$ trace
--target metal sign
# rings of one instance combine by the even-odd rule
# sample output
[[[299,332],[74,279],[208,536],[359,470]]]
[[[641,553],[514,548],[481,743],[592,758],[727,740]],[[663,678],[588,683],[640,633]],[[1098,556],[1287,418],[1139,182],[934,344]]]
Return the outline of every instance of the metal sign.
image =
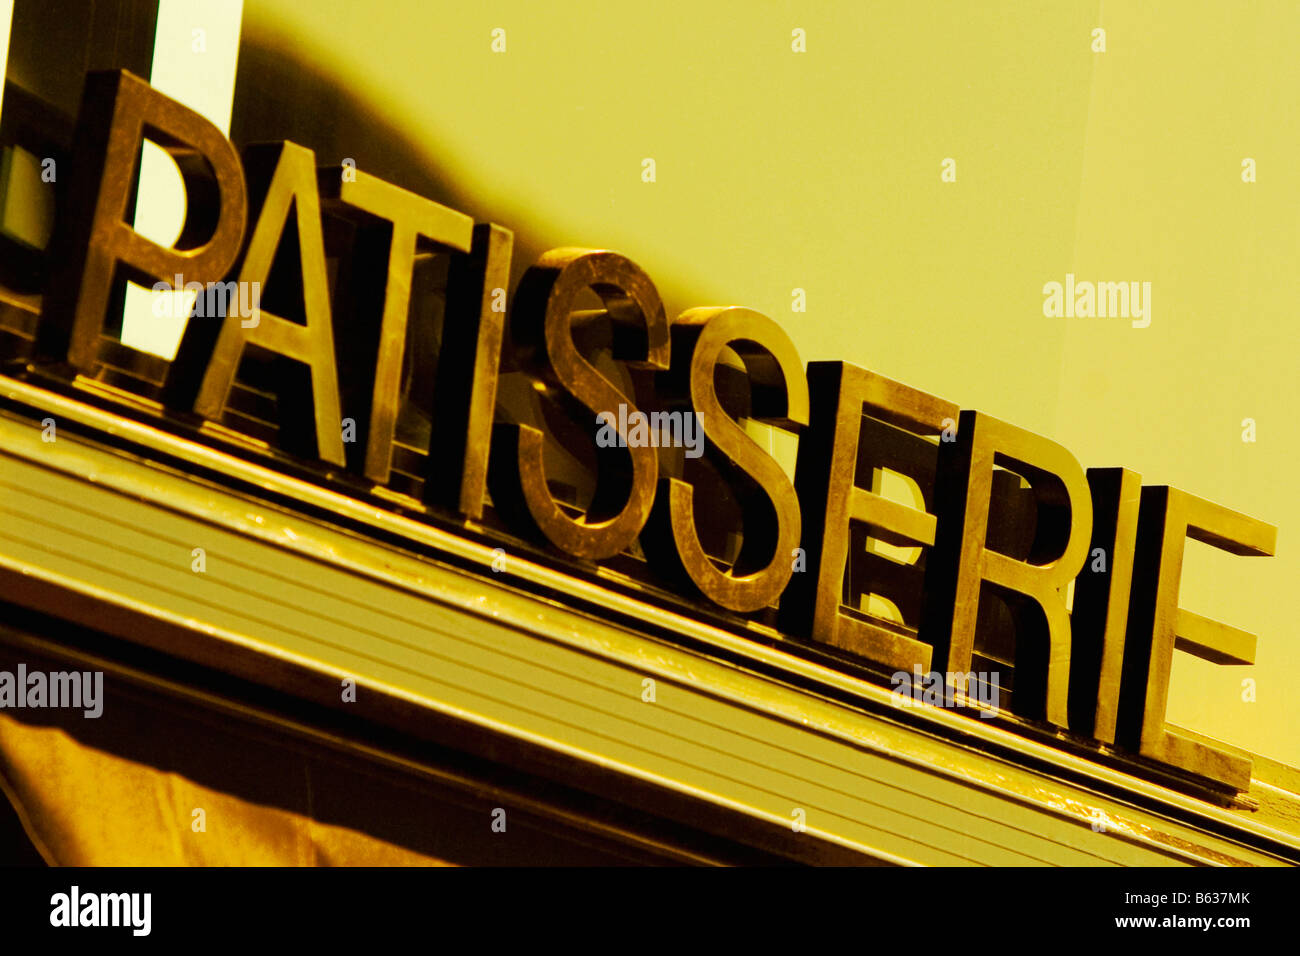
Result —
[[[349,166],[318,169],[313,151],[292,143],[250,146],[241,157],[220,128],[125,70],[88,76],[67,181],[46,263],[47,281],[31,353],[22,358],[30,374],[89,384],[174,422],[200,423],[210,439],[275,450],[283,463],[315,462],[321,483],[345,478],[390,501],[404,498],[396,475],[419,461],[422,502],[435,512],[485,521],[485,504],[510,533],[582,563],[615,563],[634,553],[652,578],[723,614],[770,620],[785,634],[850,655],[882,672],[943,673],[949,699],[978,701],[976,659],[998,666],[1017,716],[1146,757],[1225,790],[1249,787],[1250,761],[1169,731],[1164,720],[1172,653],[1178,648],[1219,664],[1252,664],[1256,637],[1178,607],[1184,540],[1190,537],[1238,555],[1273,555],[1275,527],[1120,468],[1084,469],[1064,447],[1043,437],[844,362],[803,363],[778,323],[741,307],[697,308],[670,320],[649,276],[614,251],[566,248],[549,251],[525,272],[506,311],[512,235]],[[125,350],[115,325],[125,282],[195,291],[195,307],[174,362]],[[184,176],[188,205],[184,228],[172,247],[146,239],[129,221],[144,139],[166,148]],[[426,351],[408,327],[416,260],[432,251],[446,259],[441,343]],[[576,503],[560,493],[547,456],[548,432],[564,436],[592,466],[591,500]],[[544,421],[505,421],[495,412],[502,365],[523,370],[550,411]],[[799,436],[793,478],[746,428],[755,421]],[[402,404],[414,401],[429,420],[427,445],[413,451],[396,438]],[[884,493],[876,479],[888,471],[915,488],[912,505]],[[437,367],[428,395],[414,397],[408,383],[426,367]],[[880,596],[892,612],[851,606],[860,595]],[[272,412],[252,412],[260,395]],[[869,541],[907,554],[891,557]]]

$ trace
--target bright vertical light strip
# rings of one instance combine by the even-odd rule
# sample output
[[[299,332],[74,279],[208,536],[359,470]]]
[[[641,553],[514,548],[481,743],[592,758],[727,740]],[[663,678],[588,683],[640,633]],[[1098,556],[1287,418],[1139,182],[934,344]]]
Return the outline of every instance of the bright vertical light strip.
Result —
[[[228,134],[231,118],[243,4],[243,0],[160,0],[149,83],[161,92],[195,110]],[[195,299],[194,293],[172,292],[157,293],[134,284],[127,284],[121,339],[126,345],[170,359],[174,357]],[[146,141],[142,157],[135,223],[136,231],[162,245],[173,245],[183,227],[186,209],[183,182],[178,168],[162,148]]]
[[[7,70],[7,65],[12,19],[14,8],[14,0],[0,0],[0,108],[2,108],[3,100],[3,77]]]

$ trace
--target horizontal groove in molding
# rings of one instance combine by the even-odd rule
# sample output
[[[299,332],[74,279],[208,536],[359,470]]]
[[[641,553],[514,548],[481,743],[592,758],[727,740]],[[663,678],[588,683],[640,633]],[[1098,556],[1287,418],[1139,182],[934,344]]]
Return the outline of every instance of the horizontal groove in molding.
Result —
[[[1276,863],[1267,854],[838,703],[465,572],[448,568],[66,436],[45,444],[36,425],[0,416],[0,565],[188,627],[196,641],[231,642],[335,677],[355,677],[363,691],[390,693],[450,716],[628,774],[787,829],[797,808],[805,811],[807,835],[894,862],[947,865],[1165,865],[1173,863]],[[657,681],[657,702],[642,702],[642,678]],[[206,552],[206,573],[190,570],[196,546]],[[1104,813],[1109,833],[1092,831],[1093,813]],[[195,647],[168,646],[169,653],[187,657]]]

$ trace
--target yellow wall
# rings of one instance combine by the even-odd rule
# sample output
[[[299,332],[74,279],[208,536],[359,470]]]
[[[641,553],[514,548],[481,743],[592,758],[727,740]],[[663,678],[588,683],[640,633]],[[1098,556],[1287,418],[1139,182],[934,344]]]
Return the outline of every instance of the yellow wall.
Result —
[[[1294,683],[1299,677],[1300,555],[1291,542],[1300,522],[1300,498],[1286,490],[1300,457],[1287,431],[1300,412],[1291,313],[1300,297],[1296,278],[1299,128],[1294,119],[1300,8],[1292,3],[720,3],[446,3],[339,0],[245,0],[244,39],[338,77],[359,100],[394,123],[479,215],[515,228],[529,248],[573,244],[616,248],[648,269],[673,312],[694,305],[740,303],[766,312],[788,329],[805,360],[843,358],[1056,438],[1089,466],[1121,464],[1278,525],[1280,554],[1274,559],[1239,559],[1190,545],[1184,603],[1260,634],[1257,666],[1224,669],[1176,654],[1169,719],[1296,765],[1300,763]],[[1122,319],[1046,318],[1041,289],[1069,272],[1081,279],[1152,282],[1152,324],[1138,330]],[[1258,183],[1241,182],[1242,157],[1258,160]],[[1258,680],[1257,702],[1242,702],[1241,679]],[[808,312],[790,311],[795,286],[807,290]],[[956,159],[957,182],[939,181],[944,157]],[[806,30],[807,53],[791,52],[792,29]],[[657,182],[640,181],[644,157],[657,161]],[[1243,444],[1241,421],[1257,421],[1258,442]],[[495,27],[506,29],[506,53],[489,49]],[[1106,28],[1106,53],[1091,51],[1095,27]],[[299,130],[330,118],[285,118]]]

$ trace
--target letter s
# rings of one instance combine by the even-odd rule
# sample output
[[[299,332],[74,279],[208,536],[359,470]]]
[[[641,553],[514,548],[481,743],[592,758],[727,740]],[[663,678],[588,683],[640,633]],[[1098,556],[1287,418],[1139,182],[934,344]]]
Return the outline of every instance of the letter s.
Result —
[[[675,362],[668,378],[680,390],[684,384],[705,434],[705,456],[732,483],[743,512],[743,544],[731,570],[720,571],[703,548],[695,526],[694,486],[677,478],[664,478],[642,543],[651,558],[688,579],[705,597],[722,606],[741,613],[758,610],[773,602],[787,585],[794,569],[787,556],[799,545],[801,532],[800,508],[793,484],[778,462],[752,439],[720,403],[713,374],[724,349],[730,348],[742,357],[750,382],[752,419],[792,430],[809,423],[809,391],[799,356],[788,336],[771,318],[741,307],[710,307],[685,311],[673,324]]]
[[[636,405],[580,353],[573,337],[574,303],[587,287],[600,296],[613,327],[613,356],[641,368],[667,370],[670,356],[669,324],[657,291],[648,276],[631,261],[614,252],[567,248],[548,251],[525,273],[517,290],[511,325],[515,345],[521,349],[521,358],[539,371],[543,387],[562,401],[576,422],[593,422],[593,414],[611,412],[626,403],[630,420]],[[616,555],[636,540],[651,510],[658,476],[657,450],[653,447],[595,447],[599,471],[595,496],[587,515],[574,519],[565,514],[548,490],[543,459],[543,432],[529,425],[505,424],[494,427],[488,480],[495,506],[517,527],[538,532],[558,548],[577,557],[598,560]],[[626,444],[625,426],[614,417],[614,426]]]

